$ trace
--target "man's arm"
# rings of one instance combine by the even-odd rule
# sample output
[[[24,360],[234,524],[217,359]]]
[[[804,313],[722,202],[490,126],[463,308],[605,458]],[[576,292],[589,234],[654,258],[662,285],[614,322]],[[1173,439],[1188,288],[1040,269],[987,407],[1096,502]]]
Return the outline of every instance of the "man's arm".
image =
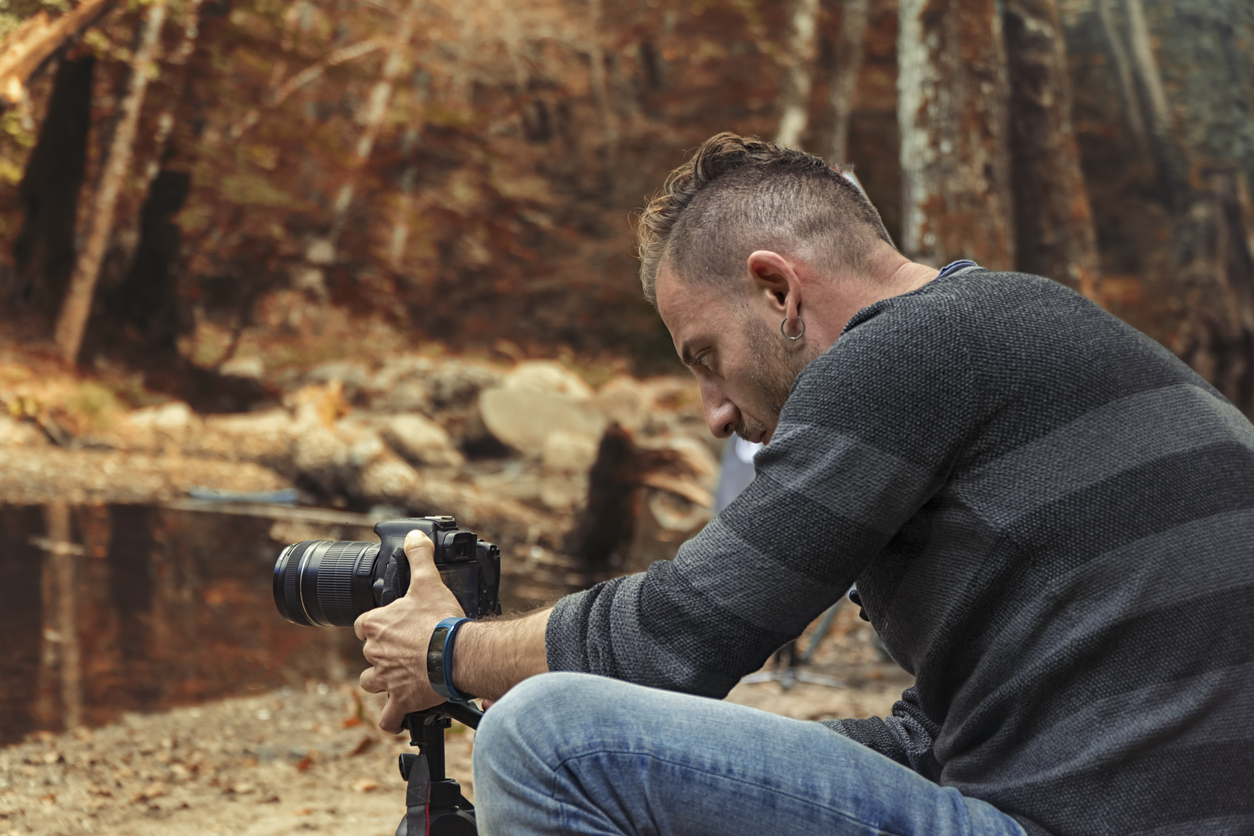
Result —
[[[549,607],[517,618],[490,619],[464,625],[458,632],[452,660],[452,678],[454,687],[459,691],[494,700],[498,699],[517,683],[533,675],[548,671],[545,640],[548,620],[553,608]]]

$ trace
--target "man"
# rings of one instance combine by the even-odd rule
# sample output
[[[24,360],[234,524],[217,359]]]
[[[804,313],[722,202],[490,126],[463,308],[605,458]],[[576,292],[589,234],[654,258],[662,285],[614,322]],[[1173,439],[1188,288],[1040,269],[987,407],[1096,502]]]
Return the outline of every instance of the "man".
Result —
[[[485,834],[1233,834],[1254,832],[1254,441],[1250,421],[1164,348],[1050,280],[956,263],[940,273],[897,254],[871,205],[820,159],[724,133],[709,140],[672,177],[641,219],[642,281],[700,386],[710,431],[763,442],[754,483],[670,561],[563,599],[553,608],[518,620],[465,624],[451,652],[453,690],[503,700],[488,711],[476,739],[475,794]],[[917,680],[888,718],[805,723],[715,701],[796,634],[856,580],[866,613],[890,652]],[[426,680],[423,658],[436,622],[459,613],[417,538],[407,546],[415,565],[410,597],[358,620],[369,662],[362,687],[391,695],[380,725],[395,732],[404,713],[441,701]]]

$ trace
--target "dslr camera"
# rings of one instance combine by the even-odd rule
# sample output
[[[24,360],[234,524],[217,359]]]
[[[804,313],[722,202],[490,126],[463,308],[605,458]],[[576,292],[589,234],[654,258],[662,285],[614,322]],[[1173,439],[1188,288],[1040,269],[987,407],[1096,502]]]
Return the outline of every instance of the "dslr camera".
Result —
[[[410,580],[410,565],[402,547],[410,530],[422,531],[435,545],[435,562],[445,584],[452,591],[469,619],[499,614],[500,555],[498,547],[484,541],[472,532],[459,529],[452,515],[386,520],[373,526],[380,542],[317,540],[305,541],[285,547],[276,561],[273,579],[274,600],[281,616],[294,623],[309,626],[352,626],[360,614],[405,596]]]

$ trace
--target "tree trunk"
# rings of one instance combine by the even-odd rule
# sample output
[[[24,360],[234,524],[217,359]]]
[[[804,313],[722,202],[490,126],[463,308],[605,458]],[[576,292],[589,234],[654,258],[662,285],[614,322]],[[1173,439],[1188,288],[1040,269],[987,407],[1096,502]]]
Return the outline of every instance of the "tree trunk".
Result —
[[[55,339],[59,353],[66,362],[76,362],[94,296],[95,287],[112,229],[115,208],[131,164],[140,114],[148,85],[148,68],[154,59],[167,9],[165,0],[154,0],[146,12],[128,83],[120,105],[120,116],[111,142],[102,160],[100,181],[86,224],[83,250],[77,262],[56,324]]]
[[[1020,270],[1052,278],[1097,299],[1099,268],[1095,228],[1072,121],[1072,100],[1063,33],[1056,0],[1005,0],[1005,34],[1010,86],[1010,125],[1012,186],[1015,206],[1017,264]]]
[[[1147,113],[1148,146],[1158,171],[1158,176],[1165,204],[1170,212],[1177,214],[1185,207],[1190,186],[1187,165],[1175,140],[1171,117],[1161,76],[1154,53],[1152,42],[1141,0],[1124,0],[1127,34],[1130,46],[1132,72],[1141,100],[1143,111]]]
[[[180,329],[177,292],[178,278],[176,267],[181,250],[181,229],[173,220],[183,207],[192,187],[189,171],[166,168],[178,155],[178,140],[172,138],[179,114],[189,95],[188,65],[200,33],[200,0],[194,0],[185,7],[182,33],[176,46],[171,49],[163,67],[170,89],[175,91],[155,120],[156,134],[153,157],[144,168],[143,180],[146,196],[139,213],[139,238],[130,267],[123,279],[114,286],[99,289],[101,315],[89,320],[87,351],[102,343],[115,349],[122,344],[152,360],[155,355],[171,356],[177,352],[176,340]],[[182,160],[184,168],[190,161]]]
[[[87,147],[91,116],[91,93],[95,57],[88,55],[78,60],[62,59],[56,71],[54,85],[37,144],[30,157],[19,190],[25,212],[22,228],[13,245],[15,272],[13,284],[5,293],[14,304],[36,314],[45,329],[54,319],[75,264],[75,235],[79,197],[85,173]]]
[[[369,161],[376,140],[391,102],[396,80],[404,64],[404,53],[409,47],[417,21],[422,0],[412,0],[398,22],[396,38],[385,59],[381,76],[372,88],[361,121],[363,129],[358,141],[348,177],[341,187],[334,202],[332,220],[327,237],[311,243],[309,260],[314,263],[328,263],[335,260],[335,249],[348,217],[354,198],[357,178]]]
[[[798,148],[809,122],[809,108],[813,74],[817,52],[817,28],[818,0],[795,0],[791,17],[793,29],[784,57],[785,75],[782,92],[783,104],[778,132],[774,142],[787,147]]]
[[[1013,208],[1009,172],[1007,109],[1007,73],[1000,15],[995,0],[901,0],[898,46],[898,109],[903,187],[902,250],[908,257],[937,267],[957,258],[971,258],[992,269],[1012,269],[1015,263]]]
[[[1136,144],[1143,153],[1148,153],[1149,143],[1145,120],[1132,72],[1131,63],[1122,33],[1122,29],[1115,8],[1117,0],[1096,0],[1099,16],[1110,53],[1110,57],[1115,69],[1126,125]]]
[[[603,199],[607,205],[613,204],[617,176],[617,149],[619,137],[618,119],[613,107],[606,71],[606,54],[599,40],[604,17],[602,0],[589,0],[589,11],[591,19],[591,36],[586,47],[590,68],[589,80],[594,102],[602,127],[602,160],[604,175]]]
[[[829,87],[829,100],[833,113],[832,131],[828,145],[827,160],[839,166],[847,161],[850,123],[858,81],[863,59],[864,43],[869,18],[869,0],[844,0],[840,31],[835,50],[833,70]]]

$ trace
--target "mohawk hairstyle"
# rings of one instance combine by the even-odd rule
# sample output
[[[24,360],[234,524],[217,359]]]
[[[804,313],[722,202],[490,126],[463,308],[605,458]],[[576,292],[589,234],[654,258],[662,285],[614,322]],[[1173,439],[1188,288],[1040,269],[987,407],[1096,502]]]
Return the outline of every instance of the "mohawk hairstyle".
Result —
[[[664,259],[683,280],[706,283],[729,282],[742,275],[749,254],[758,249],[783,249],[857,269],[879,241],[894,246],[877,211],[842,171],[818,157],[758,139],[725,132],[706,140],[692,157],[669,175],[660,193],[650,201],[637,220],[638,255],[641,262],[640,276],[645,298],[656,308],[656,277]]]

